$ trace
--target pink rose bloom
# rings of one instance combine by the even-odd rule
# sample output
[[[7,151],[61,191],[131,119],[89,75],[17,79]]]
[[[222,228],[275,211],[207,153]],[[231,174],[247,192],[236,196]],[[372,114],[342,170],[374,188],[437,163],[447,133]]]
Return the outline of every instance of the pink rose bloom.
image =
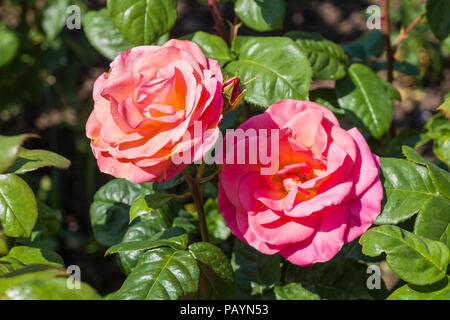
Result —
[[[110,71],[101,75],[94,84],[93,95],[95,105],[86,125],[86,134],[91,140],[91,146],[101,171],[136,183],[154,181],[166,181],[184,169],[188,163],[176,165],[172,162],[172,155],[192,150],[191,162],[201,159],[216,141],[219,131],[218,126],[223,108],[222,85],[223,79],[219,64],[215,60],[207,59],[197,45],[189,41],[171,40],[162,46],[142,46],[133,48],[121,54],[112,61]],[[194,136],[194,121],[201,123],[202,136]]]
[[[380,213],[383,194],[382,186],[379,177],[379,160],[370,150],[364,138],[356,128],[346,131],[342,129],[332,112],[316,103],[291,100],[284,100],[273,105],[263,114],[253,117],[240,126],[244,131],[248,129],[279,129],[279,153],[273,158],[278,160],[278,171],[272,175],[261,175],[261,164],[228,164],[219,175],[219,208],[228,226],[237,237],[266,255],[278,253],[296,265],[307,266],[319,262],[327,261],[337,254],[343,245],[355,239],[367,230]],[[258,145],[257,137],[243,137],[233,145]]]

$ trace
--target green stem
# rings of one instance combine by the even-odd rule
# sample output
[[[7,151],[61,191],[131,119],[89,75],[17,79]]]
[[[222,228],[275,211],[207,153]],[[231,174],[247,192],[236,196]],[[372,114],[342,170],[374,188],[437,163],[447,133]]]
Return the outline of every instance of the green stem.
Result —
[[[209,242],[205,215],[203,205],[203,201],[201,193],[201,186],[197,178],[193,178],[190,174],[186,168],[182,172],[184,177],[190,188],[192,193],[192,197],[197,211],[200,229],[202,241]]]

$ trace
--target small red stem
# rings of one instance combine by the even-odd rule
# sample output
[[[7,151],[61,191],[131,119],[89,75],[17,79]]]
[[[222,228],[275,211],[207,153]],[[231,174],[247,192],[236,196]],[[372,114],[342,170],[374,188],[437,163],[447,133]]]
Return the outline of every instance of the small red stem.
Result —
[[[396,41],[393,48],[394,54],[400,44],[408,35],[413,29],[414,27],[420,23],[425,16],[426,14],[424,13],[415,19],[399,36]]]
[[[390,27],[389,4],[389,0],[382,0],[382,10],[384,18],[383,21],[383,33],[385,44],[387,56],[387,79],[391,84],[393,80],[393,78],[394,56],[391,43],[390,36]]]
[[[224,39],[228,44],[230,44],[228,31],[227,30],[224,20],[220,11],[218,7],[218,0],[208,0],[208,6],[211,12],[214,22],[214,27],[218,35]]]

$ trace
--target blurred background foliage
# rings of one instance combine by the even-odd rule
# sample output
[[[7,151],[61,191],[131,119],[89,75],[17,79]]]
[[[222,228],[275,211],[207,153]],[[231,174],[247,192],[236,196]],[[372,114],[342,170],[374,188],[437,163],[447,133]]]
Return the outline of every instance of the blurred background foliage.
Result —
[[[72,161],[71,170],[62,170],[47,168],[28,174],[25,178],[34,191],[38,199],[52,209],[62,214],[62,225],[58,233],[52,236],[33,239],[28,245],[56,250],[61,254],[67,265],[78,264],[83,271],[83,279],[104,294],[117,289],[125,278],[111,257],[103,258],[104,248],[94,240],[89,221],[89,208],[96,190],[111,178],[98,172],[85,132],[85,124],[93,105],[91,94],[93,83],[100,74],[107,70],[109,62],[92,47],[82,30],[70,30],[65,26],[66,10],[69,5],[77,5],[83,14],[90,10],[98,10],[105,7],[105,0],[1,0],[0,5],[0,134],[11,135],[27,132],[39,134],[42,138],[27,142],[27,147],[38,147],[59,153]],[[442,159],[448,156],[449,121],[436,113],[436,108],[450,89],[450,37],[440,44],[433,36],[427,23],[421,22],[401,44],[396,54],[396,60],[403,62],[396,73],[394,84],[401,92],[402,102],[396,102],[394,114],[396,127],[400,135],[387,146],[383,141],[371,144],[378,154],[400,156],[400,144],[420,145],[425,154],[432,157],[433,139],[445,135],[444,145],[435,145],[435,153]],[[286,16],[282,30],[267,32],[263,35],[281,35],[290,30],[317,32],[344,47],[349,54],[364,34],[374,36],[371,53],[384,50],[376,47],[384,44],[377,39],[376,31],[369,32],[366,25],[367,7],[380,1],[345,0],[287,0]],[[199,0],[178,0],[178,19],[170,37],[179,37],[199,30],[214,33],[213,21],[208,10]],[[392,37],[394,41],[403,26],[407,26],[424,11],[424,0],[392,0],[391,20],[394,27]],[[385,56],[375,54],[362,59],[384,77]],[[315,80],[310,88],[334,87],[334,82]],[[232,19],[233,11],[231,6],[223,4],[226,18]],[[261,35],[246,27],[242,27],[239,34]]]

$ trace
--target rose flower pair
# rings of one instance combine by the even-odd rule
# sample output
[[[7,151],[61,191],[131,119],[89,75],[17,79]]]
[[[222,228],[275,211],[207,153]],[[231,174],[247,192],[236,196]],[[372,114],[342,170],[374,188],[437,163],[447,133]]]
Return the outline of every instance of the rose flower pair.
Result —
[[[219,175],[218,205],[227,225],[238,238],[265,254],[279,253],[294,264],[305,266],[331,259],[345,243],[352,241],[368,229],[380,212],[383,191],[379,176],[379,160],[371,152],[364,138],[356,128],[346,131],[341,128],[335,116],[326,108],[314,103],[294,100],[283,100],[271,106],[263,113],[249,119],[238,128],[245,130],[267,129],[268,135],[277,130],[278,153],[270,157],[277,160],[278,171],[263,175],[261,169],[271,164],[233,162],[225,165]],[[222,90],[223,77],[219,64],[214,60],[206,58],[199,47],[191,41],[171,40],[162,46],[146,46],[136,47],[121,54],[112,62],[110,71],[100,76],[94,84],[93,96],[95,104],[86,126],[86,132],[101,171],[137,183],[153,181],[166,181],[182,171],[188,164],[174,164],[172,157],[189,149],[198,150],[191,154],[191,163],[201,159],[214,145],[220,133],[218,128],[224,105]],[[242,146],[258,146],[258,136],[241,135],[233,143],[235,150]],[[194,122],[200,122],[205,135],[198,137],[194,131]]]

